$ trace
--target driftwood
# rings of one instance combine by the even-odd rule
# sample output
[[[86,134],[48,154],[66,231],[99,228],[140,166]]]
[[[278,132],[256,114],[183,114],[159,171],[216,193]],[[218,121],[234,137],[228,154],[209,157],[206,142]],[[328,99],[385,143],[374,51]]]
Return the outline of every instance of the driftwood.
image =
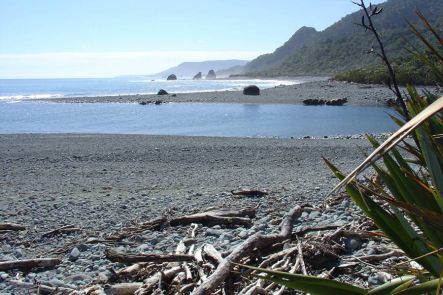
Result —
[[[179,265],[163,272],[158,272],[156,275],[152,276],[146,280],[143,284],[134,294],[137,295],[148,295],[153,294],[153,292],[156,288],[159,285],[163,282],[168,282],[172,280],[178,273],[182,271],[182,269]]]
[[[105,286],[104,291],[106,295],[131,295],[139,289],[143,284],[140,282],[136,282],[132,283],[123,283],[112,285]]]
[[[203,247],[203,251],[209,258],[209,259],[217,264],[219,264],[223,262],[223,259],[220,253],[210,244],[205,244]]]
[[[194,261],[195,259],[193,255],[183,254],[167,254],[163,255],[159,254],[128,254],[115,251],[110,249],[105,249],[105,255],[107,259],[113,262],[129,263],[150,262],[162,263],[165,262],[175,262]]]
[[[249,190],[244,189],[240,190],[236,190],[238,191],[232,190],[231,192],[233,195],[249,197],[262,197],[269,194],[267,192],[260,190]]]
[[[293,234],[293,236],[294,238],[303,236],[308,233],[311,232],[315,232],[331,230],[337,229],[340,226],[334,225],[323,225],[325,226],[307,227],[306,227],[300,230]]]
[[[167,223],[167,218],[163,216],[162,217],[153,219],[149,221],[139,224],[135,226],[129,227],[123,229],[118,233],[111,236],[107,238],[107,240],[112,241],[120,241],[124,239],[143,232],[143,231],[150,230],[157,230],[159,229]]]
[[[11,223],[0,223],[0,231],[21,231],[26,230],[26,227],[23,225]]]
[[[254,208],[248,208],[241,210],[237,211],[225,210],[217,210],[200,213],[173,218],[169,222],[170,226],[186,225],[194,223],[198,223],[206,225],[223,225],[228,226],[241,225],[250,226],[252,223],[250,217],[254,217],[256,209]]]
[[[296,206],[285,216],[280,226],[281,230],[279,234],[264,235],[257,233],[248,238],[246,241],[233,250],[233,252],[222,261],[217,268],[192,294],[199,295],[209,294],[214,290],[227,278],[234,263],[239,262],[239,260],[252,252],[256,248],[260,248],[267,247],[273,244],[281,242],[291,237],[294,221],[300,217],[303,209],[299,206]]]
[[[69,294],[76,291],[76,290],[70,288],[62,287],[53,287],[41,284],[35,283],[29,283],[16,280],[11,280],[7,282],[17,287],[32,290],[36,290],[35,294]]]
[[[57,265],[61,263],[61,259],[57,258],[43,258],[39,259],[18,260],[10,261],[6,261],[0,262],[0,271],[6,271],[15,269],[24,270],[29,270],[35,268],[49,268]]]
[[[85,289],[81,292],[74,292],[69,295],[77,295],[77,294],[81,295],[85,294],[92,295],[133,295],[135,291],[136,291],[144,284],[140,282],[133,282],[131,283],[122,283],[110,285],[106,285],[103,287],[99,286],[95,286],[89,287]]]
[[[149,221],[144,223],[125,228],[117,233],[106,238],[104,242],[119,242],[124,239],[141,233],[147,230],[159,230],[166,226],[177,226],[198,223],[206,225],[219,225],[232,226],[239,225],[250,226],[252,222],[251,218],[255,217],[256,212],[256,208],[245,208],[237,211],[220,209],[189,215],[182,216],[169,219],[164,216]]]
[[[398,257],[405,256],[405,253],[401,251],[396,250],[392,250],[392,251],[386,253],[380,254],[371,255],[363,256],[355,256],[351,258],[347,259],[347,261],[357,261],[372,262],[376,262],[380,261],[385,260],[392,257]]]
[[[351,238],[366,239],[379,240],[385,237],[386,236],[381,233],[377,232],[361,231],[353,231],[349,230],[339,229],[330,236],[328,238],[332,240],[336,240],[342,237]]]
[[[81,231],[81,229],[72,225],[67,225],[50,231],[43,234],[42,233],[42,238],[46,238],[57,234],[65,233],[69,233],[77,231]]]
[[[358,224],[352,223],[342,226],[330,225],[306,227],[293,234],[293,224],[302,213],[317,210],[334,210],[327,207],[316,208],[298,205],[284,216],[280,225],[280,232],[266,235],[257,232],[238,245],[222,253],[212,245],[196,239],[198,224],[193,222],[186,234],[177,244],[174,252],[170,254],[130,254],[115,251],[109,248],[105,252],[106,257],[112,262],[122,262],[129,265],[118,270],[111,269],[112,275],[104,281],[97,281],[98,285],[86,288],[79,292],[74,292],[70,295],[84,294],[95,295],[115,294],[119,295],[134,294],[138,295],[153,294],[267,294],[280,295],[288,293],[285,287],[267,281],[265,277],[252,278],[261,272],[240,267],[239,264],[256,265],[261,268],[292,273],[316,273],[319,277],[328,278],[344,275],[358,276],[359,270],[364,271],[360,266],[377,268],[376,263],[390,257],[403,256],[403,253],[397,250],[378,255],[358,256],[338,256],[345,252],[345,238],[353,237],[361,239],[377,239],[384,238],[365,220],[359,220]],[[222,210],[212,207],[205,212],[176,218],[163,218],[126,228],[129,232],[121,232],[112,238],[130,237],[137,233],[150,228],[156,230],[171,226],[178,226],[188,224],[190,220],[205,224],[208,215],[217,217],[224,222],[224,218],[243,218],[248,220],[255,215],[256,208],[249,208],[242,210]],[[100,242],[112,247],[116,244],[131,242],[104,238]]]

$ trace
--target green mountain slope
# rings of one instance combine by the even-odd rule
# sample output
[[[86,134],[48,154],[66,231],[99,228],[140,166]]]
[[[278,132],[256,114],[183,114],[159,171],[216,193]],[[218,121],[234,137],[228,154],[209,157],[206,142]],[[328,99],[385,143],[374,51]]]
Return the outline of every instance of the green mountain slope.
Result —
[[[309,27],[302,27],[282,46],[274,51],[274,53],[270,54],[266,54],[262,55],[250,62],[246,65],[244,71],[249,72],[255,72],[260,71],[278,66],[289,57],[297,50],[315,40],[319,33],[313,28]]]
[[[328,74],[333,74],[374,64],[377,60],[374,55],[366,54],[372,45],[376,45],[374,38],[371,34],[355,24],[361,21],[362,12],[358,11],[343,18],[339,21],[321,32],[315,32],[311,30],[307,37],[303,38],[298,37],[300,31],[304,32],[306,28],[301,29],[287,42],[273,53],[259,57],[246,65],[244,73],[253,76],[311,75]],[[406,23],[406,19],[413,23],[418,22],[415,12],[418,8],[433,23],[438,30],[443,30],[443,0],[389,0],[378,6],[383,8],[383,13],[375,17],[374,22],[382,36],[389,58],[394,59],[408,57],[408,52],[404,49],[408,46],[406,41],[417,42]]]

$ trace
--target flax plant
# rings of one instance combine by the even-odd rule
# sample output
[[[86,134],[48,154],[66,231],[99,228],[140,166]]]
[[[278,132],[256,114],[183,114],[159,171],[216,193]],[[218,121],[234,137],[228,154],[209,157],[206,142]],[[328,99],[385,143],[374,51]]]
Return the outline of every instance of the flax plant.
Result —
[[[413,261],[421,265],[423,269],[418,273],[411,268],[406,268],[402,276],[376,288],[367,289],[336,281],[317,277],[286,273],[254,268],[260,272],[259,277],[293,289],[312,294],[369,294],[373,295],[396,294],[441,294],[443,278],[443,104],[443,98],[426,91],[422,95],[412,86],[408,86],[406,105],[410,120],[401,119],[406,117],[403,109],[398,107],[399,117],[391,117],[401,127],[383,143],[379,143],[375,138],[368,136],[369,141],[375,149],[353,172],[346,176],[332,163],[325,159],[327,165],[341,182],[333,191],[333,193],[344,187],[349,196],[362,210],[365,215],[372,219],[379,229]],[[443,64],[443,40],[438,33],[420,12],[416,13],[431,37],[426,37],[414,26],[409,24],[412,30],[427,48],[423,53],[413,48],[411,52],[430,67],[441,86],[443,82],[443,73],[440,69]],[[356,180],[356,176],[369,167],[373,168],[383,182],[370,181],[364,182]]]

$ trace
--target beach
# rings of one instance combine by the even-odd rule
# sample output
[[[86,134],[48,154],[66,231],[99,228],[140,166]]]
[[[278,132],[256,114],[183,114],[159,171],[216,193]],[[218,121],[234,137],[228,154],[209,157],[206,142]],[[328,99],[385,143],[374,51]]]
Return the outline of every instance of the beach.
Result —
[[[0,134],[0,214],[2,221],[23,224],[27,228],[23,234],[5,233],[1,242],[1,260],[27,259],[38,257],[59,257],[62,263],[53,269],[23,273],[26,282],[38,281],[49,286],[77,289],[89,283],[109,280],[112,268],[121,268],[121,264],[109,262],[103,252],[112,247],[124,252],[171,253],[188,231],[188,227],[168,227],[161,230],[141,232],[123,243],[111,244],[101,241],[125,228],[163,216],[168,218],[222,208],[236,210],[243,208],[255,208],[256,214],[251,227],[236,227],[232,228],[203,226],[198,229],[197,245],[210,243],[220,251],[230,251],[244,241],[247,237],[259,232],[272,233],[278,230],[279,221],[289,209],[297,205],[323,206],[327,195],[338,182],[326,166],[322,157],[329,159],[345,172],[349,172],[360,163],[372,148],[362,136],[315,139],[310,138],[300,139],[197,137],[102,134]],[[316,82],[315,86],[307,84],[279,87],[263,91],[261,97],[245,96],[236,92],[179,94],[175,97],[167,96],[167,100],[209,102],[214,94],[218,102],[292,103],[300,103],[302,98],[336,98],[352,92],[354,96],[348,97],[350,104],[375,105],[390,97],[389,92],[377,93],[378,86],[367,87],[341,83]],[[344,225],[362,218],[358,210],[345,199],[337,208],[317,214],[304,213],[295,226]],[[117,97],[55,99],[56,102],[116,102]],[[0,271],[0,289],[17,292],[16,288],[8,282],[13,273]],[[231,192],[241,189],[251,189],[267,192],[263,197],[239,197]],[[76,231],[59,234],[45,234],[64,226],[74,226]],[[127,96],[122,102],[138,102],[152,97]]]
[[[53,227],[62,223],[76,223],[81,221],[86,228],[101,230],[109,224],[96,219],[103,211],[90,212],[91,205],[104,204],[108,213],[107,219],[121,222],[139,218],[148,219],[175,205],[184,211],[207,206],[222,206],[231,190],[247,187],[261,189],[283,196],[294,202],[321,202],[336,182],[321,158],[323,155],[348,171],[363,159],[363,152],[369,152],[369,145],[363,139],[305,139],[297,140],[156,136],[118,135],[71,135],[67,134],[49,135],[0,135],[0,159],[2,163],[0,183],[2,197],[0,203],[2,218],[14,222]],[[58,217],[60,212],[57,207],[69,209],[70,213],[61,223]],[[41,208],[37,211],[25,210],[28,214],[19,214],[26,208],[31,209],[33,205]],[[128,209],[120,208],[124,203]],[[75,206],[68,206],[73,201]]]

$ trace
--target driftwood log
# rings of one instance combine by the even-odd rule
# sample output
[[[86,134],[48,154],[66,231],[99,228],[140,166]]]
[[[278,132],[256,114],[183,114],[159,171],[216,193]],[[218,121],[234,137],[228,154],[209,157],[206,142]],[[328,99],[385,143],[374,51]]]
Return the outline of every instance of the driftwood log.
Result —
[[[120,241],[124,239],[147,230],[157,230],[159,229],[167,223],[167,219],[165,216],[161,216],[163,217],[156,218],[140,224],[131,227],[127,227],[121,230],[120,232],[113,235],[107,238],[107,240],[112,241]]]
[[[194,261],[195,259],[193,255],[183,254],[163,254],[165,255],[159,254],[128,254],[115,251],[111,249],[105,249],[105,255],[107,259],[113,262],[129,263],[152,262],[158,263],[169,262],[175,262]]]
[[[47,232],[43,234],[42,233],[42,238],[45,238],[50,237],[54,235],[65,233],[69,233],[79,231],[81,231],[81,229],[73,225],[67,225]]]
[[[232,194],[237,196],[254,197],[262,197],[269,194],[265,191],[259,190],[252,190],[242,189],[237,191],[233,190],[231,192]]]
[[[23,225],[11,223],[0,223],[0,230],[3,231],[21,231],[26,230],[26,227]]]
[[[42,258],[38,259],[18,260],[10,261],[6,261],[0,262],[0,271],[6,271],[15,269],[24,270],[29,270],[35,268],[48,268],[53,267],[61,263],[61,259],[57,258]]]
[[[256,208],[248,208],[236,211],[230,210],[216,210],[179,217],[174,218],[169,221],[170,226],[186,225],[194,223],[199,223],[205,225],[223,225],[228,226],[241,225],[250,226],[252,223],[251,218],[255,217],[256,212]]]
[[[233,252],[229,255],[219,264],[217,268],[199,287],[194,290],[193,295],[200,295],[209,294],[213,291],[226,279],[230,272],[233,265],[241,260],[240,259],[248,255],[256,248],[261,248],[268,247],[276,243],[280,243],[291,238],[293,226],[294,222],[301,216],[303,210],[300,206],[296,206],[289,212],[284,217],[280,226],[280,233],[278,234],[264,235],[257,233],[251,236],[243,243],[233,250]]]
[[[30,290],[36,290],[36,292],[35,293],[33,292],[29,294],[72,294],[70,293],[77,291],[75,290],[70,288],[60,287],[53,287],[41,284],[37,284],[24,282],[16,280],[10,280],[9,283],[15,286],[20,288],[24,288]]]

